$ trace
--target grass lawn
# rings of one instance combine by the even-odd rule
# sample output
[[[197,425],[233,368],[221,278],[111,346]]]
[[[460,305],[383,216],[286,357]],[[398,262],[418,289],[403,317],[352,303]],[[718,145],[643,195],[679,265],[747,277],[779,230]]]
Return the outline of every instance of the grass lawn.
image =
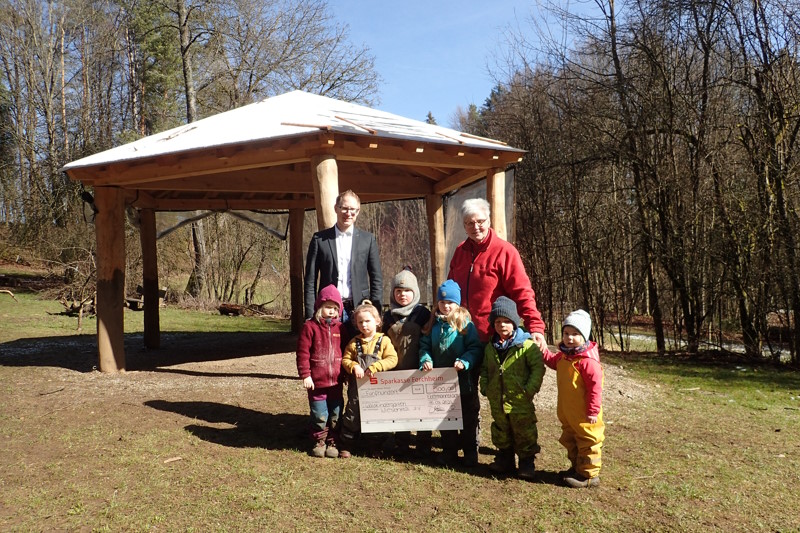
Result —
[[[349,460],[311,459],[304,431],[308,414],[307,398],[296,377],[292,338],[285,322],[170,309],[161,310],[162,349],[146,352],[141,346],[141,313],[126,312],[127,372],[111,375],[96,372],[95,320],[85,319],[83,333],[76,332],[77,319],[59,316],[61,305],[18,293],[18,303],[0,293],[0,531],[342,531],[800,531],[800,374],[771,367],[720,361],[699,362],[677,356],[601,354],[607,372],[604,405],[607,426],[600,488],[577,490],[562,486],[556,473],[568,466],[558,438],[553,372],[549,372],[537,401],[541,454],[537,460],[538,482],[492,478],[487,467],[495,452],[489,436],[490,417],[484,404],[481,465],[474,470],[440,468],[425,458],[404,461],[355,457]]]

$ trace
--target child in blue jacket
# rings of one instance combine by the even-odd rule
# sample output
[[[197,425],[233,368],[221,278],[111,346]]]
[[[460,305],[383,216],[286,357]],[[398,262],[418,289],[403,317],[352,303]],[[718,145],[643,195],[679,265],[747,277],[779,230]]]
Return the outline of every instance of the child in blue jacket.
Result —
[[[459,285],[451,280],[447,280],[438,288],[436,312],[423,330],[423,335],[420,340],[420,370],[430,370],[435,367],[454,367],[458,372],[464,430],[441,430],[443,452],[436,462],[453,467],[457,462],[459,448],[464,452],[463,466],[472,467],[478,464],[480,409],[477,384],[473,377],[473,370],[481,367],[483,352],[483,348],[468,310],[461,306],[461,293]]]

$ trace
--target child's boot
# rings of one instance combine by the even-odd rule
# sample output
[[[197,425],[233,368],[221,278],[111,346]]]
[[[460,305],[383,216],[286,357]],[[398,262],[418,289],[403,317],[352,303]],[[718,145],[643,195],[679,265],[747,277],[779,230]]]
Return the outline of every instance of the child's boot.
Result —
[[[436,463],[442,466],[447,466],[451,467],[456,465],[458,462],[458,449],[454,448],[449,448],[443,450],[436,458]]]
[[[407,456],[410,451],[410,444],[411,436],[410,432],[400,432],[395,435],[395,445],[391,453],[397,458],[403,458]]]
[[[326,444],[324,440],[317,440],[315,444],[310,453],[311,456],[321,458],[325,456],[326,450]]]
[[[339,451],[337,446],[335,440],[329,438],[325,452],[325,457],[332,458],[339,458]]]
[[[599,486],[600,482],[599,476],[591,478],[587,478],[580,474],[577,473],[572,476],[565,477],[564,482],[569,486],[573,488],[586,488]]]
[[[473,447],[469,447],[464,449],[464,453],[463,466],[468,468],[472,468],[478,465],[478,450],[477,446]]]
[[[499,450],[495,457],[493,462],[489,465],[489,469],[494,473],[499,474],[506,474],[512,472],[515,468],[515,456],[512,448],[505,448]]]
[[[535,461],[533,457],[524,458],[520,457],[519,462],[518,477],[526,480],[530,481],[535,479]]]
[[[416,437],[416,441],[415,454],[417,457],[422,459],[430,457],[432,450],[432,436],[430,431],[418,431]]]

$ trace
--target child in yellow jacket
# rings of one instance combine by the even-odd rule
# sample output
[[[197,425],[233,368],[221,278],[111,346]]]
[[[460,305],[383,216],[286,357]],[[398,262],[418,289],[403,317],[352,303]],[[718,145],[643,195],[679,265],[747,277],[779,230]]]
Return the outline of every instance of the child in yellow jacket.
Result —
[[[347,393],[348,400],[342,420],[340,458],[347,458],[351,456],[350,450],[361,432],[361,424],[358,397],[357,380],[365,376],[371,377],[378,372],[391,370],[397,365],[398,357],[395,349],[389,337],[382,333],[377,332],[381,324],[380,313],[369,301],[365,301],[354,310],[352,319],[360,333],[350,341],[343,354],[342,365],[345,371],[350,374]]]

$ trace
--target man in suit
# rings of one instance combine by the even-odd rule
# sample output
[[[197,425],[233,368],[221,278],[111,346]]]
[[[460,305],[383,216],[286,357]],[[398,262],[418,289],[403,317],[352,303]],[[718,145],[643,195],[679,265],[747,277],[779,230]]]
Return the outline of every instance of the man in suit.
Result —
[[[381,311],[382,279],[378,247],[373,234],[355,228],[355,222],[360,211],[360,199],[351,189],[340,194],[337,198],[335,208],[338,222],[332,227],[315,233],[310,242],[307,256],[304,283],[305,317],[310,319],[314,311],[314,303],[319,289],[331,284],[336,286],[342,297],[344,309],[347,314],[343,319],[347,321],[355,306],[359,305],[364,299],[369,299]]]

